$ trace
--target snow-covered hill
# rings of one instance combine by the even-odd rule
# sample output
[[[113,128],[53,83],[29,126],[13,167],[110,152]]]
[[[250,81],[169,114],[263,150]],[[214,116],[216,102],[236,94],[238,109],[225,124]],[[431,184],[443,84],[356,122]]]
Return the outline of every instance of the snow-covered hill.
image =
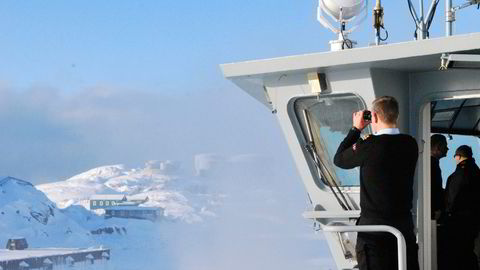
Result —
[[[92,231],[108,227],[116,227],[121,228],[134,222],[137,229],[138,221],[106,220],[88,210],[88,199],[95,194],[121,194],[149,196],[149,200],[144,205],[164,208],[165,218],[169,220],[176,220],[194,223],[217,216],[216,212],[226,198],[220,191],[222,186],[232,173],[237,175],[248,166],[259,163],[254,156],[238,156],[227,158],[212,154],[202,154],[194,158],[195,168],[190,175],[179,170],[179,164],[171,161],[148,161],[143,168],[130,169],[123,165],[114,165],[95,168],[74,176],[64,181],[34,186],[29,182],[11,177],[0,178],[0,244],[12,237],[26,237],[33,246],[40,244],[44,246],[85,247],[99,244],[98,239],[92,238]],[[242,177],[243,185],[248,182],[247,177]]]
[[[42,191],[61,208],[65,208],[71,205],[81,205],[88,209],[88,199],[95,194],[121,194],[145,196],[150,198],[143,206],[164,208],[165,218],[193,222],[201,221],[204,217],[214,215],[213,207],[221,200],[221,194],[216,194],[208,190],[205,181],[202,181],[201,176],[189,175],[181,175],[176,163],[169,161],[148,161],[143,168],[127,168],[123,165],[115,165],[98,167],[72,177],[64,181],[38,185],[37,188]]]
[[[89,231],[82,227],[75,221],[58,209],[55,204],[46,197],[44,193],[36,189],[31,183],[11,177],[0,179],[0,244],[4,244],[9,238],[18,237],[26,237],[31,246],[38,246],[42,245],[53,246],[59,245],[72,247],[89,246],[93,244],[89,235]]]
[[[37,186],[43,193],[27,182],[12,178],[0,182],[0,245],[4,245],[8,237],[26,237],[31,247],[89,247],[102,245],[111,249],[110,269],[126,270],[137,269],[282,269],[329,269],[330,261],[319,263],[318,257],[329,249],[318,247],[318,240],[311,235],[311,224],[302,220],[298,215],[303,209],[303,200],[294,199],[303,194],[294,188],[297,184],[292,176],[266,156],[242,155],[228,157],[212,154],[203,154],[195,157],[193,172],[188,174],[187,169],[179,170],[179,164],[171,162],[149,162],[142,168],[130,169],[122,165],[104,166],[89,170],[64,181]],[[163,222],[128,219],[105,219],[84,208],[90,195],[106,193],[147,194],[151,200],[146,204],[165,207],[166,216]]]
[[[135,269],[139,266],[143,269],[150,264],[148,260],[155,258],[167,265],[165,246],[162,234],[164,226],[158,226],[159,224],[147,220],[105,219],[79,205],[72,205],[63,209],[57,208],[55,203],[48,199],[43,192],[37,189],[29,182],[11,177],[0,178],[0,244],[4,246],[9,238],[26,238],[29,248],[85,248],[103,246],[111,249],[112,259],[110,263],[112,269],[126,270]],[[6,252],[1,259],[5,259]],[[71,269],[85,269],[81,267]],[[151,269],[157,269],[153,265]]]

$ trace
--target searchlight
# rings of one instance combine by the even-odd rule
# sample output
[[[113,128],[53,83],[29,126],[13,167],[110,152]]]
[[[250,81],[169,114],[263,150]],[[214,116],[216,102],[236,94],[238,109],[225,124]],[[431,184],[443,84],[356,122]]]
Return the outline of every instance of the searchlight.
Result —
[[[356,42],[348,39],[348,35],[356,29],[366,18],[368,14],[367,8],[368,4],[368,0],[319,0],[317,11],[317,20],[325,27],[329,29],[338,36],[338,39],[330,41],[331,50],[335,51],[352,48]],[[338,26],[336,27],[328,20],[325,14],[327,14]],[[351,25],[347,30],[347,24]]]

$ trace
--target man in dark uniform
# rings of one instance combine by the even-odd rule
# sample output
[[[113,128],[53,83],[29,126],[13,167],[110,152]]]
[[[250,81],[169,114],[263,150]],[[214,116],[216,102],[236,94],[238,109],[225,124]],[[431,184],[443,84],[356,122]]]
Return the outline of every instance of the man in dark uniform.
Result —
[[[446,220],[447,242],[451,249],[449,249],[450,253],[448,257],[448,266],[446,269],[479,270],[474,250],[474,240],[478,232],[478,225],[480,201],[478,193],[480,188],[480,169],[476,164],[472,154],[472,149],[466,145],[462,145],[456,151],[454,157],[457,164],[456,170],[448,177],[446,189]]]
[[[396,124],[398,116],[398,103],[393,97],[385,96],[376,99],[373,103],[372,118],[370,122],[363,118],[364,111],[360,111],[353,114],[353,126],[339,147],[334,158],[335,165],[344,169],[349,169],[360,166],[360,198],[361,214],[357,225],[388,225],[397,228],[405,238],[407,246],[407,270],[419,270],[418,253],[411,210],[412,208],[414,175],[418,154],[418,146],[414,138],[408,135],[400,134]],[[387,233],[358,233],[356,248],[358,264],[361,270],[391,270],[398,269],[397,263],[398,259],[395,236]],[[359,140],[361,131],[370,123],[375,134],[364,140]]]
[[[445,212],[445,196],[441,171],[439,163],[440,159],[446,156],[448,151],[447,141],[444,135],[438,134],[431,135],[431,203],[431,219],[436,221],[439,226],[436,226],[437,262],[438,270],[449,270],[446,268],[446,259],[448,255],[449,244],[445,240],[445,229],[442,223]]]
[[[445,206],[443,183],[440,166],[439,165],[439,160],[447,155],[448,150],[447,141],[444,135],[439,134],[435,134],[431,136],[431,220],[438,220],[444,211]]]

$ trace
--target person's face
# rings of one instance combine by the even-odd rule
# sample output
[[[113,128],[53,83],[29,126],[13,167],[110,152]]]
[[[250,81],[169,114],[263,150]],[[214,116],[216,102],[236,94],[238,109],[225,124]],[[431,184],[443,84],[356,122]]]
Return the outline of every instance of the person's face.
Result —
[[[438,148],[439,148],[438,151],[439,149],[440,158],[446,157],[447,155],[447,153],[449,149],[447,143],[446,139],[445,141],[440,144]]]
[[[432,147],[431,151],[431,155],[436,158],[439,159],[440,159],[446,156],[449,149],[447,145],[447,141],[445,140],[441,142],[433,147]]]
[[[457,165],[459,165],[457,164],[461,162],[461,156],[459,155],[455,155],[454,158]]]

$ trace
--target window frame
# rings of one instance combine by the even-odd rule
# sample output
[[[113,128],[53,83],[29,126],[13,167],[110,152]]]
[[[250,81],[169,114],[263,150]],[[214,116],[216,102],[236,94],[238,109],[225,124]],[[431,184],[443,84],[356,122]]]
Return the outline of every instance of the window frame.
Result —
[[[308,142],[308,136],[305,126],[305,121],[303,120],[304,116],[300,114],[300,110],[297,109],[298,102],[302,100],[313,99],[322,99],[333,98],[331,99],[346,97],[355,98],[357,102],[360,106],[360,110],[364,110],[368,109],[365,100],[359,95],[353,92],[345,92],[341,93],[332,93],[321,95],[313,95],[297,97],[293,98],[289,103],[293,112],[291,120],[298,128],[300,132],[296,134],[298,142],[302,147],[303,152],[312,176],[316,186],[322,190],[325,191],[331,192],[324,172],[316,166],[315,162],[311,156],[305,148]],[[347,191],[353,190],[358,191],[360,187],[359,179],[356,185],[341,185],[336,174],[335,170],[332,166],[333,174],[330,170],[329,174],[331,174],[333,179],[340,189]],[[361,133],[371,133],[371,127],[369,126]],[[328,164],[333,164],[333,160],[328,160]],[[315,148],[318,149],[318,147],[314,141]],[[321,138],[324,143],[323,137],[321,137]]]

